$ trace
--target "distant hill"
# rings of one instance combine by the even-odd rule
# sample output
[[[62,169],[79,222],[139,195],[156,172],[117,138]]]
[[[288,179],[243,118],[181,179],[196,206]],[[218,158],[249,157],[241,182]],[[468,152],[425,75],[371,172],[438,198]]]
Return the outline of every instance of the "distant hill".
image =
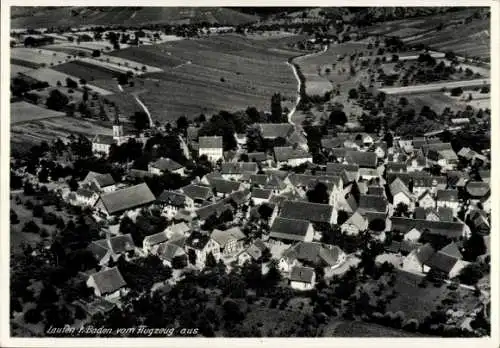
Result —
[[[229,8],[220,7],[216,8],[164,7],[11,7],[11,28],[40,28],[64,26],[97,25],[129,25],[183,23],[196,23],[207,22],[212,24],[229,25],[236,25],[258,21],[259,17]]]

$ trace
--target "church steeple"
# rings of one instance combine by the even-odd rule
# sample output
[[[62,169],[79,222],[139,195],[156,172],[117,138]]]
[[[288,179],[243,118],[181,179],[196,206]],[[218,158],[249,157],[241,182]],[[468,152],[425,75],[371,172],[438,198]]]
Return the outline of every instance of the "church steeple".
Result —
[[[113,123],[113,138],[119,143],[121,143],[121,139],[123,136],[123,127],[119,119],[119,113],[117,109],[116,109],[114,122]]]

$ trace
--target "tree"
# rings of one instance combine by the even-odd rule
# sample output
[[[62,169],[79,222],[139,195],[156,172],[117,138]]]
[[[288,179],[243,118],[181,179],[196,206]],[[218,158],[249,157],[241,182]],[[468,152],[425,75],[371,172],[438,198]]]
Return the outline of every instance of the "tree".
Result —
[[[271,122],[275,123],[279,123],[283,121],[283,114],[281,102],[281,94],[278,93],[273,95],[271,99]]]
[[[101,54],[100,50],[93,50],[92,55],[92,57],[96,58],[101,56]]]
[[[480,264],[476,263],[470,263],[459,272],[458,279],[459,279],[461,283],[469,285],[475,285],[483,276],[483,270]]]
[[[463,255],[465,260],[470,261],[476,261],[477,257],[485,254],[487,250],[483,237],[477,233],[473,233],[464,243],[464,250]]]
[[[88,89],[86,88],[85,87],[83,92],[82,99],[85,104],[88,101],[89,97]]]
[[[273,210],[270,206],[266,204],[262,204],[258,209],[258,212],[261,218],[267,221],[271,216],[273,212]]]
[[[385,141],[387,145],[388,149],[389,148],[393,147],[393,142],[394,138],[393,134],[389,131],[390,132],[386,132],[383,138],[383,141]]]
[[[373,219],[369,224],[369,229],[373,231],[380,232],[385,230],[386,224],[384,220],[382,219]]]
[[[315,185],[314,189],[307,192],[307,196],[309,201],[315,203],[329,204],[327,203],[329,202],[328,187],[324,184],[325,183],[319,182]]]
[[[150,127],[150,123],[148,115],[145,112],[141,111],[136,111],[133,117],[134,125],[134,127],[139,131],[141,131],[145,129]]]
[[[68,103],[69,101],[68,97],[59,91],[59,90],[56,89],[51,91],[49,96],[47,99],[46,104],[48,108],[54,110],[59,111],[63,109]]]
[[[331,125],[338,125],[343,126],[348,120],[346,115],[345,112],[339,109],[336,109],[331,112],[329,117],[329,121]]]
[[[394,215],[400,217],[407,216],[409,209],[408,205],[402,202],[401,202],[397,204],[397,205],[394,212]]]
[[[245,314],[241,309],[237,302],[236,302],[232,300],[226,300],[223,305],[224,313],[224,319],[228,322],[238,322],[242,321],[245,317]]]
[[[67,79],[66,77],[66,86],[69,88],[74,89],[78,88],[78,83],[72,79],[68,77]]]
[[[70,189],[70,190],[74,192],[74,191],[78,190],[79,185],[77,180],[73,177],[69,180],[68,184]]]
[[[184,133],[187,129],[189,124],[187,119],[186,116],[181,116],[177,119],[176,124],[178,130]]]
[[[463,91],[464,90],[460,87],[456,87],[456,88],[451,89],[451,96],[456,96],[454,97],[462,95]]]
[[[207,255],[205,265],[208,268],[212,268],[216,266],[217,264],[217,262],[212,252],[209,252]]]
[[[357,90],[354,88],[353,88],[349,90],[348,94],[350,99],[358,99],[359,95]]]
[[[26,312],[24,315],[24,320],[28,323],[34,324],[38,323],[42,320],[42,316],[40,310],[37,308],[39,307],[35,307],[26,311]]]
[[[31,221],[25,223],[22,230],[24,232],[38,233],[40,230],[39,226],[32,220],[29,220]]]

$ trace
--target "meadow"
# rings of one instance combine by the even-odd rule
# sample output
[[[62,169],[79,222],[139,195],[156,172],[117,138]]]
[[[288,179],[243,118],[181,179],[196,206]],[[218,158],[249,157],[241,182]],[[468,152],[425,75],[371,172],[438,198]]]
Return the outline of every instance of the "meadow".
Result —
[[[41,107],[27,102],[21,101],[21,102],[10,103],[11,113],[11,120],[10,118],[11,125],[18,123],[28,122],[36,120],[65,116],[65,113],[52,110]]]
[[[67,54],[62,53],[43,49],[33,48],[17,47],[11,49],[11,60],[15,60],[17,62],[21,65],[30,67],[34,67],[53,66],[59,64],[65,63],[69,60]]]

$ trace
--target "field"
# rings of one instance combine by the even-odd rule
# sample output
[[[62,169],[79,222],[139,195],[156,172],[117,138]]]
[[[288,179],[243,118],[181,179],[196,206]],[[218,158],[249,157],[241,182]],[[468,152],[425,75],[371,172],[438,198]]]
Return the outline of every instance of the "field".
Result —
[[[65,43],[66,44],[58,44],[48,45],[43,48],[45,48],[49,50],[65,53],[65,54],[73,56],[77,56],[82,54],[86,56],[91,56],[92,52],[92,50],[81,47],[75,46],[71,46]]]
[[[60,117],[56,119],[49,119],[37,120],[20,124],[15,124],[11,125],[11,153],[28,151],[34,145],[39,145],[41,141],[52,141],[57,138],[64,138],[72,134],[76,135],[81,134],[91,138],[97,134],[106,134],[111,135],[112,131],[111,127],[100,122],[87,120],[79,118],[64,117]]]
[[[10,74],[11,78],[15,77],[16,76],[20,73],[26,73],[32,70],[31,68],[19,65],[14,64],[10,64],[10,70],[11,68]]]
[[[47,66],[51,66],[64,63],[68,61],[67,54],[62,53],[43,49],[33,48],[16,47],[11,49],[11,58],[16,62],[22,63],[19,65],[25,65],[29,67],[33,67],[33,65],[40,67]]]
[[[113,72],[108,69],[92,64],[87,63],[82,61],[73,61],[55,67],[54,70],[73,76],[77,77],[79,79],[84,79],[88,81],[86,82],[92,83],[93,80],[109,79],[110,80],[114,78],[117,74]]]
[[[40,81],[44,81],[48,83],[53,86],[56,86],[59,81],[63,86],[66,85],[66,78],[70,78],[78,83],[79,78],[73,75],[69,75],[61,72],[54,69],[48,68],[42,68],[23,73],[26,75]],[[93,85],[92,83],[89,83],[88,86],[91,90],[98,93],[102,95],[106,95],[111,94],[111,92]],[[72,64],[71,62],[66,64]]]
[[[359,321],[352,321],[334,320],[329,326],[325,328],[325,332],[324,336],[329,337],[420,337],[424,335],[415,334],[372,323],[368,323]]]
[[[486,78],[482,79],[468,80],[460,81],[446,82],[427,84],[418,85],[401,87],[394,87],[382,88],[378,90],[387,94],[396,95],[419,93],[433,92],[442,90],[443,88],[450,89],[458,87],[467,88],[481,87],[481,86],[490,84],[490,78]]]
[[[43,119],[65,116],[65,113],[47,109],[30,103],[22,102],[11,103],[11,125],[18,123],[20,123]]]
[[[128,92],[137,93],[155,118],[161,121],[174,120],[180,116],[195,117],[202,113],[209,115],[223,110],[234,111],[244,109],[250,106],[268,110],[272,93],[280,93],[288,100],[294,100],[297,87],[297,82],[290,67],[286,63],[287,59],[298,54],[291,51],[282,50],[275,52],[265,45],[265,40],[253,40],[235,35],[221,35],[203,39],[178,41],[152,46],[145,46],[112,52],[111,55],[134,60],[163,69],[164,73],[153,73],[137,79],[133,88],[124,88]]]

